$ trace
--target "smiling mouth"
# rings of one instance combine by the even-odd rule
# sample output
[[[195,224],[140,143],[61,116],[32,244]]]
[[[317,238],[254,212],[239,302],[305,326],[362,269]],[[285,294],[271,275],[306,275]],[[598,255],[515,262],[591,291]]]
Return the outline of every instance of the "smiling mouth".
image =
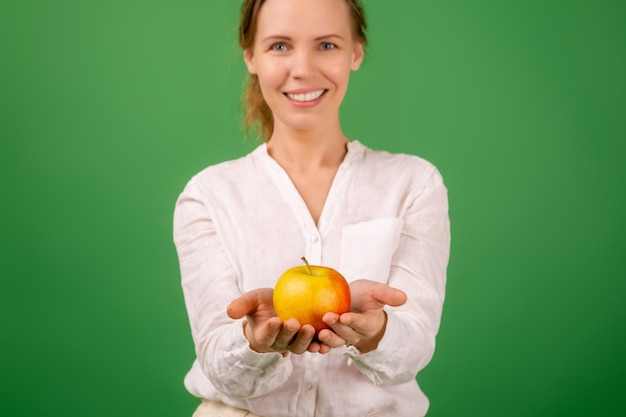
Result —
[[[319,90],[305,93],[292,94],[294,93],[284,93],[287,97],[294,101],[301,102],[309,102],[314,101],[321,97],[321,96],[328,91],[326,89]]]

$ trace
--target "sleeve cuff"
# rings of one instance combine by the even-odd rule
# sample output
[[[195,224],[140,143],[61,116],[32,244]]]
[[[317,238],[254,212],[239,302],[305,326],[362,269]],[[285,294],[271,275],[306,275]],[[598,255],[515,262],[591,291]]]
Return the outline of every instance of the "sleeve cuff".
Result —
[[[377,386],[381,385],[391,379],[395,379],[394,376],[403,380],[407,378],[414,378],[416,375],[409,375],[409,371],[410,367],[406,369],[406,362],[410,362],[410,358],[415,354],[414,350],[415,346],[411,343],[407,343],[407,338],[402,336],[406,334],[406,329],[402,326],[401,318],[392,311],[386,310],[388,317],[385,333],[375,350],[366,353],[362,353],[354,346],[346,347],[344,354],[348,359],[348,364],[354,366]],[[404,373],[402,369],[406,370]]]
[[[237,324],[239,325],[232,326],[232,338],[235,348],[231,353],[231,355],[236,357],[243,363],[249,366],[255,367],[259,367],[263,369],[267,369],[277,365],[278,367],[281,362],[291,363],[282,354],[277,352],[261,353],[257,352],[250,347],[250,343],[246,338],[242,329],[243,321]]]

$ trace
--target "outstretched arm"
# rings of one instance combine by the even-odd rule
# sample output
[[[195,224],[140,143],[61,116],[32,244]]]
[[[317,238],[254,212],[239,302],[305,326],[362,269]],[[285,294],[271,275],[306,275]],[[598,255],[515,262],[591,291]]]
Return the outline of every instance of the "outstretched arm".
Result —
[[[385,284],[354,281],[354,301],[351,312],[340,316],[329,314],[325,318],[337,334],[322,332],[319,337],[322,342],[334,347],[344,343],[349,346],[345,353],[359,370],[376,384],[401,384],[414,379],[418,372],[426,366],[434,353],[435,339],[439,326],[445,291],[446,273],[450,245],[447,191],[438,172],[433,168],[428,179],[412,190],[405,204],[401,218],[402,222],[398,245],[391,259],[388,277],[368,277]]]
[[[241,320],[233,321],[226,313],[231,300],[238,300],[242,295],[237,280],[237,276],[205,202],[198,188],[191,181],[177,201],[174,220],[174,237],[180,262],[182,285],[199,367],[215,389],[232,398],[248,398],[260,396],[275,389],[286,381],[293,370],[291,362],[279,354],[260,354],[250,348],[249,340],[244,337]],[[250,295],[243,298],[243,305],[236,301],[231,310],[234,316],[244,317],[246,313],[253,312],[250,319],[254,320],[263,315],[273,315],[273,311],[268,311],[263,302],[249,301]],[[259,295],[259,301],[267,298]],[[257,307],[245,307],[251,303]]]

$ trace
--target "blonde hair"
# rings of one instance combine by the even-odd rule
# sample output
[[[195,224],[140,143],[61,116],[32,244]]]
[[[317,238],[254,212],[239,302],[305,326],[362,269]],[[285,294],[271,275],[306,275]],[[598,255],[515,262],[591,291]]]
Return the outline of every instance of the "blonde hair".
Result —
[[[246,83],[242,96],[244,133],[249,134],[252,129],[257,129],[257,137],[267,142],[273,133],[274,121],[271,110],[263,98],[257,74],[247,74]],[[245,50],[253,47],[255,39],[259,12],[265,0],[244,0],[241,6],[238,42],[240,47]],[[365,46],[367,42],[366,33],[367,25],[364,10],[360,0],[345,0],[350,9],[350,15],[352,19],[355,38]]]

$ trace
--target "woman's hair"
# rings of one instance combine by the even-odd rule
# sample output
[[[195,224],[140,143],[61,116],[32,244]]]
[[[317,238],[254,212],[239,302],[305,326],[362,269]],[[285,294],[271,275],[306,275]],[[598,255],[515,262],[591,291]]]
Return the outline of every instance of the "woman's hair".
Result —
[[[246,135],[254,127],[258,127],[258,137],[268,142],[273,132],[274,124],[272,112],[263,98],[257,74],[248,74],[246,86],[243,92],[242,97],[244,115],[243,124]],[[265,0],[244,0],[241,7],[239,31],[239,45],[244,50],[253,47],[257,28],[257,22],[260,9]],[[367,25],[364,10],[360,0],[345,0],[350,10],[350,15],[352,20],[355,38],[365,46],[367,42],[366,33]]]

